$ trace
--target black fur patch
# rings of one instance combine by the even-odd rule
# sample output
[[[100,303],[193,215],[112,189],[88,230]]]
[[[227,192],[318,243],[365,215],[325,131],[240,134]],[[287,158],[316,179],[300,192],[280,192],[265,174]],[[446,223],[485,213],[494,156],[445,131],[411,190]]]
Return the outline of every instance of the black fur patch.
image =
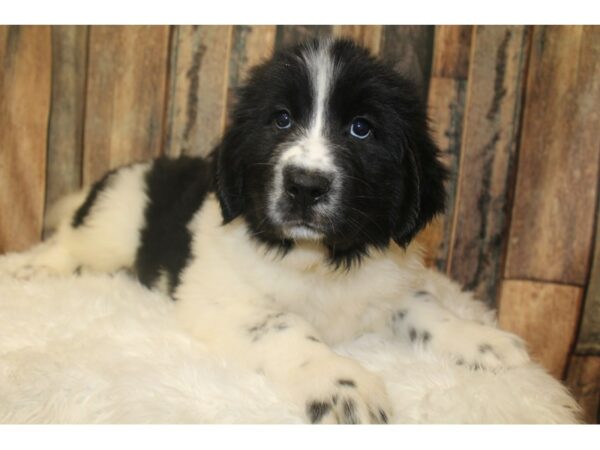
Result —
[[[108,172],[99,180],[93,184],[90,191],[83,204],[76,211],[72,219],[71,225],[73,228],[77,228],[83,225],[84,221],[89,214],[99,195],[107,186],[110,178],[117,171],[113,170]]]
[[[380,418],[382,423],[388,424],[388,417],[384,410],[380,409],[379,412]]]
[[[311,422],[311,423],[315,424],[320,422],[325,415],[331,410],[331,404],[324,402],[315,401],[307,405],[307,413]]]
[[[168,277],[168,287],[171,294],[179,282],[180,273],[185,266],[190,256],[191,236],[187,226],[195,212],[199,209],[212,185],[212,180],[209,161],[198,158],[181,157],[177,159],[160,158],[155,161],[146,176],[146,187],[149,200],[145,213],[145,228],[141,231],[140,242],[136,257],[135,269],[141,282],[147,286],[152,287],[163,271]]]
[[[352,387],[356,387],[356,383],[352,380],[346,379],[339,379],[337,382],[338,385],[343,386]]]

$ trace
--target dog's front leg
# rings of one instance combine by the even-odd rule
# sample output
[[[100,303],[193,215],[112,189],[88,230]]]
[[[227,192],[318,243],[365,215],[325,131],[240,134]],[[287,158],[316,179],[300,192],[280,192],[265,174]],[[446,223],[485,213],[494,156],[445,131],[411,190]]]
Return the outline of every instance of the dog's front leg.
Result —
[[[314,423],[387,423],[390,413],[386,392],[381,380],[354,361],[336,354],[321,341],[317,333],[310,324],[297,315],[276,310],[260,303],[202,302],[196,306],[187,298],[178,305],[180,318],[193,334],[208,344],[213,351],[264,375],[272,381],[280,393],[296,404],[304,411],[307,421]]]
[[[497,328],[494,323],[475,320],[473,310],[479,309],[486,317],[491,314],[485,311],[483,304],[477,305],[468,293],[461,292],[451,281],[444,277],[437,277],[437,283],[415,290],[399,299],[394,310],[389,318],[388,323],[396,336],[410,341],[415,345],[429,349],[436,353],[451,356],[458,365],[466,365],[474,369],[491,369],[523,365],[530,360],[522,340],[515,335]],[[471,313],[461,315],[462,311]]]

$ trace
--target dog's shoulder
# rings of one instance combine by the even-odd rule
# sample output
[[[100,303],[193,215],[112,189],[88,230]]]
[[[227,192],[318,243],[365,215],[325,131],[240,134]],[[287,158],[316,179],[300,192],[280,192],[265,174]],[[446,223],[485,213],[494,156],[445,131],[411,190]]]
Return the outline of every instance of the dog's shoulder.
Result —
[[[172,291],[178,283],[179,274],[185,266],[190,255],[191,234],[188,225],[193,216],[202,206],[213,187],[213,173],[210,159],[182,156],[178,158],[159,158],[154,161],[145,176],[145,188],[148,201],[145,211],[145,225],[140,234],[140,242],[136,258],[135,269],[141,282],[149,286],[157,285],[161,277],[166,279],[168,291]]]

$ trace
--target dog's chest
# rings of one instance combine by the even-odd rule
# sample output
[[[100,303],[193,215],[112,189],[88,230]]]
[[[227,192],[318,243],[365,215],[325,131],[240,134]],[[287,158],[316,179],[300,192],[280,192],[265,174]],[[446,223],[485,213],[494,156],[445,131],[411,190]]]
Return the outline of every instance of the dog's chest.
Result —
[[[193,235],[192,258],[181,279],[182,283],[176,294],[183,302],[195,301],[199,315],[203,305],[223,304],[228,306],[258,303],[263,307],[298,314],[314,325],[326,341],[336,342],[348,339],[362,331],[368,331],[369,325],[374,323],[389,312],[396,297],[406,290],[410,280],[400,272],[395,264],[387,258],[374,258],[351,272],[334,271],[324,263],[319,250],[308,245],[293,251],[284,257],[272,254],[267,254],[252,241],[242,223],[236,223],[225,226],[220,226],[220,214],[217,202],[209,198],[190,225]]]

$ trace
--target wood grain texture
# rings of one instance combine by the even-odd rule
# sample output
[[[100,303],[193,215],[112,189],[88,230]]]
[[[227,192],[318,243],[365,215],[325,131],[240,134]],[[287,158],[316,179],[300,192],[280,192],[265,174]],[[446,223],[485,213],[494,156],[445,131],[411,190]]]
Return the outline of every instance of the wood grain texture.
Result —
[[[277,26],[276,39],[275,46],[276,44],[276,49],[280,49],[288,47],[311,39],[327,37],[331,36],[332,30],[332,26],[326,25],[282,25]]]
[[[52,26],[52,96],[48,132],[46,199],[46,210],[61,197],[81,187],[81,170],[83,147],[83,134],[87,64],[88,26]]]
[[[509,208],[509,194],[512,184],[521,109],[521,95],[525,69],[528,37],[527,28],[523,26],[477,26],[474,30],[465,115],[460,157],[459,176],[448,260],[448,273],[467,289],[475,292],[477,297],[491,305],[495,304],[499,282],[502,272],[502,257],[506,247],[507,219]]]
[[[368,49],[375,55],[379,54],[381,46],[383,26],[378,25],[334,25],[332,32],[335,37],[352,39],[352,40]]]
[[[574,397],[583,409],[583,415],[582,419],[585,423],[594,424],[600,423],[600,357],[592,356],[574,356],[570,362],[568,373],[566,379],[566,383]]]
[[[182,154],[206,156],[212,149],[221,137],[225,123],[227,95],[227,79],[232,26],[175,26],[171,46],[170,78],[169,83],[165,148],[165,153],[171,156],[177,156]]]
[[[450,177],[446,183],[447,203],[445,214],[437,217],[418,235],[417,239],[423,248],[426,265],[435,267],[442,271],[446,270],[452,224],[452,219],[456,201],[456,189],[459,176],[459,163],[466,96],[466,83],[462,80],[438,77],[433,77],[430,82],[429,92],[428,111],[432,127],[433,137],[442,152],[441,159],[450,172]]]
[[[442,25],[435,27],[435,33],[433,59],[432,66],[432,77],[439,77],[466,80],[468,76],[469,64],[473,26]]]
[[[524,112],[518,171],[505,274],[509,278],[522,278],[585,285],[589,266],[599,170],[600,144],[600,31],[600,27],[564,26],[535,27],[527,88],[527,99]]]
[[[50,28],[45,26],[0,26],[0,252],[23,250],[40,239],[41,233],[44,203],[47,132],[50,105],[51,59],[51,44]]]
[[[427,26],[412,25],[408,26],[384,26],[383,31],[380,54],[383,60],[391,64],[400,73],[417,83],[422,94],[423,99],[427,99],[427,95],[431,70],[434,36],[434,26]]]
[[[229,64],[227,98],[227,119],[229,119],[232,108],[236,100],[236,91],[245,81],[251,68],[266,60],[272,55],[275,45],[277,27],[269,25],[267,26],[235,26],[233,30],[231,50],[229,57],[230,62]]]
[[[533,358],[542,364],[551,374],[560,379],[564,376],[569,354],[575,339],[575,332],[579,316],[579,310],[583,293],[580,287],[527,281],[505,280],[502,284],[499,311],[499,322],[502,328],[515,333],[525,339]]]
[[[451,173],[446,185],[448,196],[446,211],[444,215],[439,216],[420,233],[418,240],[423,248],[426,266],[433,266],[442,271],[446,269],[453,214],[456,201],[456,189],[459,176],[459,160],[465,108],[468,68],[468,60],[471,43],[471,26],[435,26],[434,56],[428,98],[428,112],[434,138],[442,153],[442,160]]]
[[[576,346],[576,353],[582,355],[591,355],[600,356],[600,195],[597,194],[598,200],[596,223],[594,254],[585,296],[584,304],[580,328]]]
[[[92,26],[90,30],[89,57],[84,139],[83,183],[93,182],[109,169],[135,161],[147,159],[161,154],[163,120],[168,54],[169,26]]]

